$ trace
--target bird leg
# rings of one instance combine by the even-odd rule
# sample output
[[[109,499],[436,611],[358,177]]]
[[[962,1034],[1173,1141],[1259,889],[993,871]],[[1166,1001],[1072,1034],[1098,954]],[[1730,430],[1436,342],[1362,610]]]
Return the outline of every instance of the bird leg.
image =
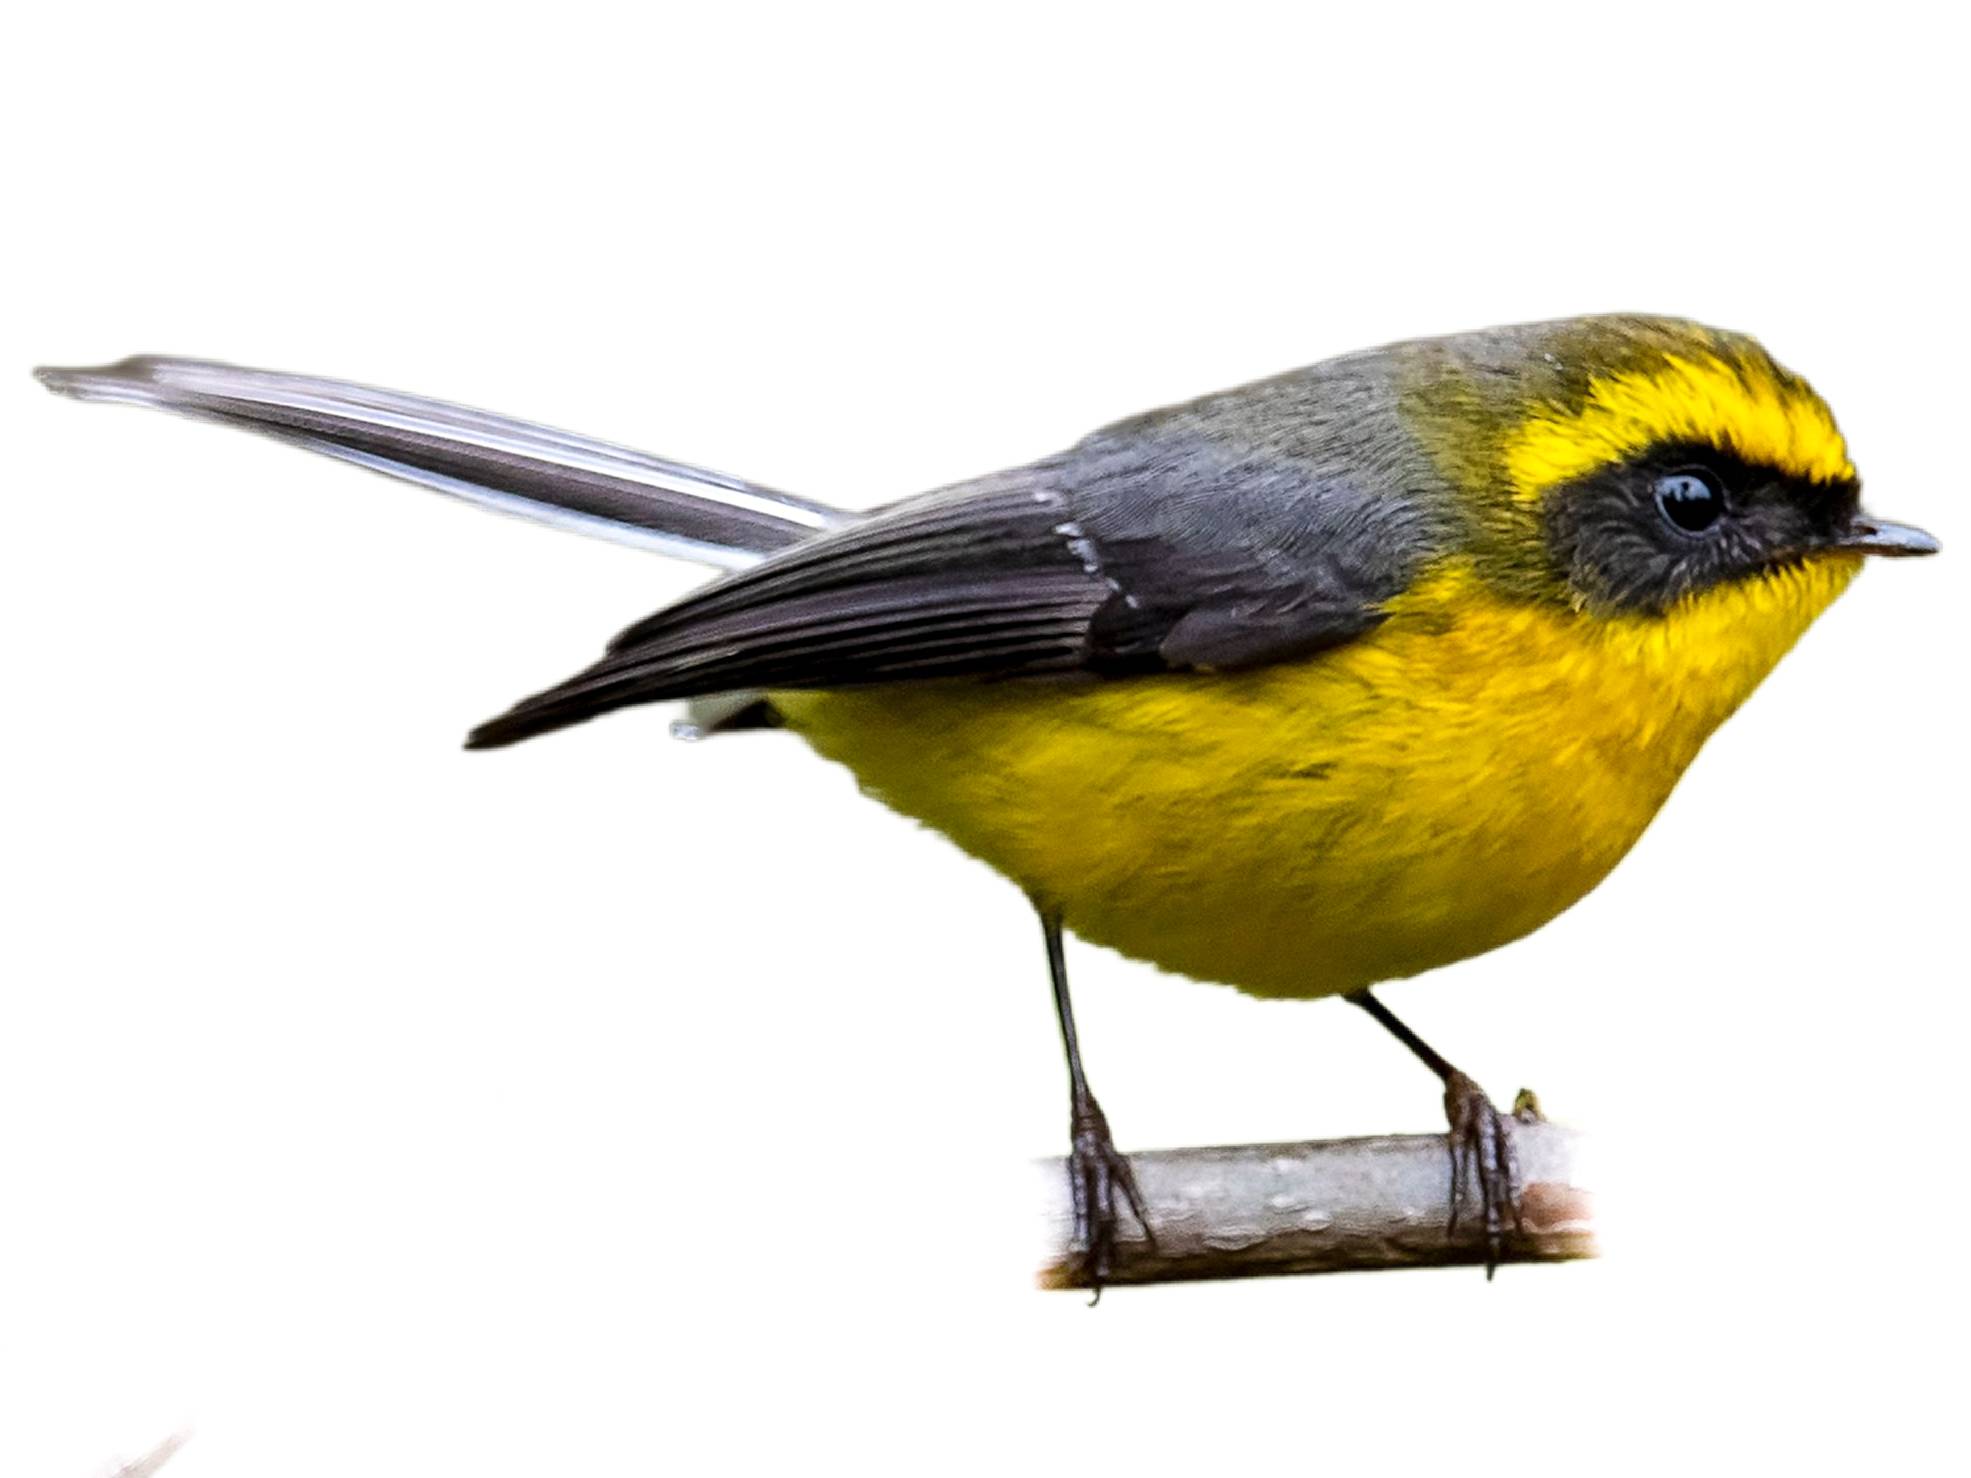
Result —
[[[1511,1128],[1516,1117],[1541,1118],[1536,1097],[1528,1090],[1520,1091],[1512,1115],[1501,1114],[1473,1079],[1453,1066],[1365,989],[1345,997],[1380,1023],[1438,1076],[1443,1084],[1451,1168],[1447,1231],[1456,1234],[1467,1205],[1475,1193],[1485,1232],[1487,1279],[1492,1278],[1503,1251],[1507,1222],[1515,1232],[1524,1232],[1520,1203],[1521,1181]]]
[[[1063,942],[1058,915],[1038,906],[1046,943],[1057,1015],[1070,1077],[1070,1148],[1067,1169],[1074,1218],[1073,1241],[1084,1282],[1093,1290],[1092,1304],[1098,1301],[1113,1266],[1120,1216],[1119,1199],[1127,1203],[1153,1249],[1155,1241],[1133,1171],[1126,1157],[1116,1149],[1103,1111],[1089,1088],[1080,1058],[1066,974]]]

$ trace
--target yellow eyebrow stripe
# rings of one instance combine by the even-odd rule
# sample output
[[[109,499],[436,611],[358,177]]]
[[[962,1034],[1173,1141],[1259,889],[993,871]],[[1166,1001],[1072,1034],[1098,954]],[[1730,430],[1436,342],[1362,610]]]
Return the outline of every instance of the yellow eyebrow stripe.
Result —
[[[1504,448],[1507,474],[1517,499],[1536,500],[1551,488],[1603,467],[1626,460],[1655,444],[1683,441],[1716,446],[1787,475],[1819,481],[1850,480],[1857,475],[1827,406],[1801,384],[1785,384],[1762,365],[1733,365],[1716,358],[1670,356],[1655,370],[1596,377],[1584,404],[1577,409],[1553,405],[1537,406]]]

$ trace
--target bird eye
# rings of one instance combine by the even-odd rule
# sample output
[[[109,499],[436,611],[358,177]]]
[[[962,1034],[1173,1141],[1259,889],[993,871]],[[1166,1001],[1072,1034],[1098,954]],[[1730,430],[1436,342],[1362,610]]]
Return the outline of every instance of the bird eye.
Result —
[[[1724,511],[1723,491],[1715,477],[1702,469],[1684,469],[1659,476],[1654,483],[1655,500],[1664,517],[1677,528],[1688,533],[1702,533],[1715,524]]]

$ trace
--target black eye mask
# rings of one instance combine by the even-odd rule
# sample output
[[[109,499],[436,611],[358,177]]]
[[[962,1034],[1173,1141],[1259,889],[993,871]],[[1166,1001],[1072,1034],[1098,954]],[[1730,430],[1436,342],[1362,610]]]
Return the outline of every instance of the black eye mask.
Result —
[[[1859,505],[1859,486],[1855,481],[1819,482],[1787,476],[1712,446],[1662,445],[1624,463],[1596,471],[1554,491],[1546,501],[1548,547],[1558,573],[1573,593],[1600,608],[1661,613],[1686,594],[1759,575],[1831,544]]]

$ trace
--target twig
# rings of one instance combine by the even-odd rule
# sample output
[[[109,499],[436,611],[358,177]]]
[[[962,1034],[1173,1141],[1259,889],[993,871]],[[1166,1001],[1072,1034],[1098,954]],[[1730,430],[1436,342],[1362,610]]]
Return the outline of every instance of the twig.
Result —
[[[1449,1161],[1442,1135],[1411,1135],[1297,1143],[1137,1152],[1129,1155],[1156,1235],[1154,1252],[1125,1209],[1111,1283],[1125,1284],[1480,1263],[1485,1260],[1485,1237],[1474,1207],[1467,1207],[1454,1236],[1448,1228]],[[1501,1262],[1559,1261],[1596,1256],[1591,1195],[1580,1183],[1581,1136],[1553,1123],[1519,1121],[1513,1129],[1521,1170],[1523,1228],[1509,1233]],[[1040,1161],[1049,1231],[1048,1252],[1038,1280],[1046,1288],[1084,1287],[1071,1252],[1071,1205],[1063,1160]]]

